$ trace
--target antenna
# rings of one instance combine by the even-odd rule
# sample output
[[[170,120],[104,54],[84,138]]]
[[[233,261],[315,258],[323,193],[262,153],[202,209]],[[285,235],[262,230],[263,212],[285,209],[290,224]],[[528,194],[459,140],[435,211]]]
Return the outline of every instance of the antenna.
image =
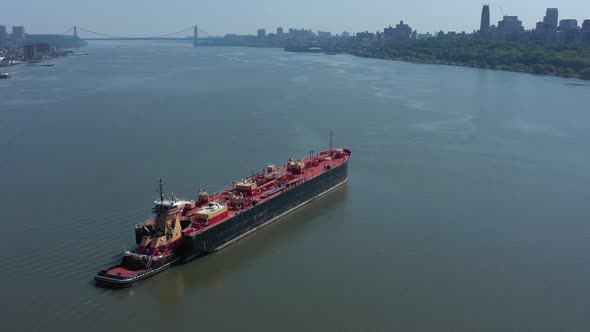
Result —
[[[160,195],[161,203],[163,203],[164,199],[163,190],[163,186],[162,179],[160,179],[159,185]]]
[[[330,130],[330,152],[334,151],[333,150],[333,130]]]
[[[502,13],[503,17],[506,16],[506,15],[502,7],[503,6],[499,6],[500,9]]]

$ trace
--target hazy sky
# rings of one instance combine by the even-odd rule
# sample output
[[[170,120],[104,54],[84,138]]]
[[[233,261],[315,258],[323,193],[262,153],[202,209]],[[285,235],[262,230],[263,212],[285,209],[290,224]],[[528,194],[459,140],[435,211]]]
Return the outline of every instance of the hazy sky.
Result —
[[[287,1],[269,0],[59,0],[1,0],[0,13],[0,25],[25,25],[27,33],[61,33],[75,25],[103,33],[128,36],[148,36],[177,31],[197,24],[214,35],[222,35],[226,33],[255,34],[258,27],[266,28],[267,32],[274,31],[278,26],[304,28],[340,33],[345,30],[351,32],[380,30],[390,24],[397,24],[401,19],[420,32],[432,32],[436,30],[472,31],[479,28],[481,6],[488,2],[491,7],[492,22],[496,24],[501,17],[500,5],[508,15],[518,15],[527,28],[533,28],[536,22],[542,20],[546,7],[559,7],[561,18],[575,18],[581,21],[590,17],[590,0],[500,0],[496,1],[450,0],[294,0]]]

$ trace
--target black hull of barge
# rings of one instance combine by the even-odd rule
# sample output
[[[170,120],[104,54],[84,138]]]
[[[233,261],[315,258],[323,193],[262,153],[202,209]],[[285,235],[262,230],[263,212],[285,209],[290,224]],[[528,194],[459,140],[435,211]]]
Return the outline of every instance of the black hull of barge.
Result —
[[[183,261],[185,262],[223,248],[228,245],[295,210],[344,184],[348,177],[348,161],[334,169],[327,170],[319,176],[300,185],[289,189],[278,196],[256,206],[214,227],[196,235],[194,237],[183,235],[182,243]]]

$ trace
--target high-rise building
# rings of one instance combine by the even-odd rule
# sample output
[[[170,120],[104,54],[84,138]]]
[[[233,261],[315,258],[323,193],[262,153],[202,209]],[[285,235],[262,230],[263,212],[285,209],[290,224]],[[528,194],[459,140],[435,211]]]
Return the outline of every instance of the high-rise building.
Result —
[[[19,44],[25,41],[26,37],[25,32],[25,27],[22,26],[12,27],[12,33],[11,38],[12,36],[12,41],[18,44]]]
[[[52,47],[50,43],[45,42],[41,42],[39,43],[34,43],[33,45],[35,48],[35,52],[38,54],[50,54],[52,51]]]
[[[11,38],[12,36],[12,41],[17,44],[24,42],[26,38],[25,29],[23,26],[13,26],[12,29],[12,33]]]
[[[546,15],[543,20],[543,22],[545,25],[545,29],[552,30],[556,30],[558,26],[558,9],[556,8],[548,8],[546,11]]]
[[[348,38],[350,37],[350,33],[346,31],[344,31],[341,33],[341,37],[344,38]]]
[[[283,35],[284,33],[284,31],[282,27],[278,27],[276,31],[277,36],[279,36],[279,37]]]
[[[490,10],[489,5],[484,5],[482,11],[481,17],[480,32],[481,35],[488,35],[490,30]]]
[[[266,30],[264,29],[259,29],[258,28],[257,33],[258,38],[263,39],[266,37]]]
[[[401,21],[399,25],[398,23],[395,28],[390,26],[384,29],[383,36],[385,40],[395,41],[402,40],[407,40],[412,38],[412,34],[413,30],[410,26]]]
[[[25,45],[23,48],[23,55],[25,60],[27,61],[31,61],[36,59],[36,50],[35,45]]]
[[[0,25],[0,44],[2,44],[6,42],[7,38],[7,33],[6,26],[2,25]]]
[[[585,42],[589,42],[590,44],[590,19],[587,19],[586,21],[585,19],[582,25],[582,41]]]
[[[565,31],[574,30],[578,29],[578,21],[575,19],[564,19],[559,22],[559,30],[561,31]]]
[[[518,16],[504,16],[502,21],[498,21],[497,33],[502,37],[508,37],[508,36],[523,32],[525,31],[521,21],[518,18]]]

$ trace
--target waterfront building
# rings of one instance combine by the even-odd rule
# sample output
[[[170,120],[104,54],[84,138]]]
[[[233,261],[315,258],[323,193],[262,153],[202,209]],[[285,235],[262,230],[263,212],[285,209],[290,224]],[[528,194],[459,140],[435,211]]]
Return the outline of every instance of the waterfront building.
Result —
[[[574,30],[578,29],[578,21],[575,19],[564,19],[559,22],[559,30],[563,32],[563,31],[567,31]]]
[[[350,37],[350,33],[346,31],[344,31],[341,33],[341,37],[344,38],[348,38]]]
[[[35,49],[36,54],[49,54],[52,52],[52,48],[50,44],[51,43],[41,42],[39,43],[34,43],[33,45]]]
[[[558,40],[561,42],[582,42],[582,31],[579,29],[577,19],[564,19],[559,22]]]
[[[318,39],[328,39],[332,36],[330,32],[321,31],[317,31],[317,35]]]
[[[428,32],[426,33],[421,33],[417,35],[417,39],[426,39],[435,37],[432,33]]]
[[[504,16],[502,21],[498,21],[497,33],[500,38],[508,39],[510,40],[517,41],[521,39],[522,35],[525,31],[521,21],[518,18],[518,16]]]
[[[257,37],[261,39],[264,39],[266,36],[266,30],[264,29],[258,29],[257,32]]]
[[[556,30],[548,29],[544,22],[538,22],[535,30],[528,32],[528,39],[531,41],[554,42],[556,42],[558,33]]]
[[[528,34],[529,40],[534,41],[554,42],[558,41],[558,34],[557,30],[558,26],[558,8],[548,8],[542,22],[538,22],[534,31],[532,31]]]
[[[7,31],[6,26],[2,25],[0,25],[0,44],[2,44],[6,43],[7,39]]]
[[[315,33],[310,29],[311,30],[299,29],[301,30],[297,29],[290,28],[289,31],[289,37],[297,41],[307,42],[315,39],[316,37]]]
[[[361,41],[371,41],[375,39],[375,34],[367,31],[363,32],[360,32],[356,33],[356,38]]]
[[[558,16],[559,18],[558,9],[556,8],[548,8],[546,11],[546,15],[543,19],[544,27],[544,29],[549,30],[556,30],[558,26]]]
[[[19,44],[23,43],[26,39],[25,29],[24,26],[13,26],[12,29],[12,33],[11,37],[13,42],[17,44]]]
[[[557,36],[558,41],[566,43],[575,42],[581,42],[583,38],[583,33],[581,30],[577,29],[571,29],[573,30],[559,31],[558,34],[558,38]]]
[[[408,40],[412,38],[412,34],[413,32],[412,28],[408,25],[401,21],[399,25],[398,23],[395,28],[390,26],[384,29],[383,35],[383,39],[387,41],[393,41]]]
[[[282,27],[278,27],[276,31],[276,35],[279,37],[282,37],[284,33],[284,31]]]
[[[586,21],[585,19],[582,25],[582,32],[581,30],[582,36],[582,41],[585,42],[590,43],[590,19],[587,19]]]
[[[35,45],[24,45],[23,50],[23,56],[25,61],[31,61],[36,59],[36,50]]]
[[[479,33],[482,36],[489,36],[490,28],[490,10],[489,5],[484,5],[482,11],[481,17],[481,21]]]

